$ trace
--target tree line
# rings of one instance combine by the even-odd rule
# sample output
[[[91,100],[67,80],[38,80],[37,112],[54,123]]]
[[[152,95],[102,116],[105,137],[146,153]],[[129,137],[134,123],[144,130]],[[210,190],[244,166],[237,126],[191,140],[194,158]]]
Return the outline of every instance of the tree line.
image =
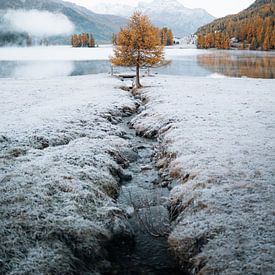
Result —
[[[164,28],[159,28],[161,29],[155,28],[157,29],[158,37],[160,40],[161,45],[165,46],[169,46],[174,44],[174,36],[172,30],[166,27],[162,27]],[[113,34],[112,37],[112,43],[113,45],[117,45],[118,41],[118,36],[117,34]]]
[[[76,34],[72,35],[71,39],[71,43],[72,47],[94,47],[96,46],[96,42],[92,34],[87,33],[83,33],[81,34]]]
[[[248,9],[236,15],[232,15],[221,19],[218,19],[211,23],[199,29],[197,33],[198,37],[198,41],[197,42],[198,48],[212,48],[229,49],[232,45],[242,49],[261,50],[275,50],[275,4],[270,3],[252,9]]]

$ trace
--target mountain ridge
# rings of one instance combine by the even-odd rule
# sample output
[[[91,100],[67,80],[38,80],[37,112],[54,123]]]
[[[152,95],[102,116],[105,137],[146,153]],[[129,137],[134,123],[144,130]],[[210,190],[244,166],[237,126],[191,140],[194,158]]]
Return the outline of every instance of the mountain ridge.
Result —
[[[135,11],[140,11],[150,17],[152,22],[159,27],[167,27],[173,30],[174,35],[181,37],[195,32],[199,27],[212,21],[216,18],[211,15],[203,9],[193,9],[187,8],[178,1],[170,0],[154,0],[149,3],[140,1],[136,7],[132,7],[128,5],[116,5],[112,4],[108,5],[105,3],[99,5],[94,9],[97,11],[101,10],[105,13],[118,15],[128,17]]]
[[[8,1],[4,0],[0,0],[0,10],[16,9],[31,10],[47,11],[55,13],[61,13],[68,17],[68,18],[75,26],[75,31],[80,33],[83,32],[91,32],[98,41],[106,42],[110,42],[111,40],[112,33],[119,31],[120,27],[127,23],[127,19],[114,15],[110,15],[98,14],[90,10],[72,3],[60,0],[10,0]]]

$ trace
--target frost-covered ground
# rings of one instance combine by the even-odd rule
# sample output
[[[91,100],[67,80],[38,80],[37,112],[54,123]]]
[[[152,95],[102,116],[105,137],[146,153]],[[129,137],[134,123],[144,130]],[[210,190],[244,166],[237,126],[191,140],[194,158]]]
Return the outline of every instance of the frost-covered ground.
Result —
[[[275,151],[275,113],[274,80],[231,79],[190,78],[167,76],[161,76],[142,81],[149,87],[143,89],[143,94],[147,99],[146,109],[133,120],[135,130],[149,136],[158,132],[164,150],[156,157],[157,163],[164,178],[177,179],[179,184],[173,187],[170,198],[171,209],[174,216],[174,228],[169,238],[170,247],[183,267],[189,266],[192,271],[202,274],[275,274],[274,260],[275,246],[274,217]]]
[[[128,93],[117,88],[118,81],[105,75],[64,78],[42,80],[0,80],[0,233],[0,274],[71,274],[76,271],[82,274],[86,271],[94,271],[106,268],[104,244],[116,234],[123,234],[128,232],[125,214],[116,205],[113,200],[119,188],[119,179],[123,174],[122,168],[117,164],[120,154],[131,150],[128,140],[122,138],[125,133],[115,124],[123,116],[128,115],[135,106]]]

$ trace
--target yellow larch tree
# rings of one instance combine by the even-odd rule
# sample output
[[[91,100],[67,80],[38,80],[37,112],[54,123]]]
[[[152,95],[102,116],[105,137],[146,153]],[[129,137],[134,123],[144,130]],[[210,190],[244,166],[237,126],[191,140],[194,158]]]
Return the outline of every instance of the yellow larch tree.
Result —
[[[136,87],[139,88],[141,87],[140,80],[140,68],[144,66],[149,67],[156,64],[161,64],[164,59],[164,48],[161,44],[159,34],[159,29],[153,26],[148,16],[144,15],[139,12],[135,12],[130,19],[128,23],[127,27],[121,29],[117,36],[116,43],[114,50],[114,55],[110,59],[111,63],[118,66],[136,66]]]

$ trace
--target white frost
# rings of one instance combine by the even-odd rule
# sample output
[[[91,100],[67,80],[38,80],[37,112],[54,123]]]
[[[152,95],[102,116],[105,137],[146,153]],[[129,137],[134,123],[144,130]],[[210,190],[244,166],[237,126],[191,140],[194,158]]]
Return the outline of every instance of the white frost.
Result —
[[[181,178],[188,176],[189,181],[175,187],[171,193],[171,203],[177,203],[181,210],[169,239],[179,258],[184,265],[184,253],[190,253],[186,244],[191,240],[198,243],[202,251],[191,254],[199,267],[202,259],[206,258],[205,272],[224,274],[274,274],[274,209],[275,133],[275,115],[274,80],[249,79],[191,78],[167,76],[160,76],[156,78],[147,79],[145,84],[152,87],[144,89],[144,93],[148,98],[147,108],[133,121],[137,130],[142,129],[149,131],[167,129],[161,136],[162,143],[168,153],[176,154],[176,158],[169,164],[169,172],[180,171]],[[202,243],[205,238],[207,243]]]
[[[102,244],[112,236],[112,223],[125,224],[125,214],[116,210],[115,218],[112,212],[116,206],[112,198],[118,190],[118,182],[110,170],[119,169],[118,165],[110,155],[110,151],[115,152],[129,146],[128,141],[120,138],[121,130],[118,126],[111,124],[105,117],[112,115],[119,119],[122,107],[135,108],[128,93],[116,88],[117,81],[105,75],[62,78],[43,80],[0,80],[0,203],[1,207],[0,232],[0,260],[0,274],[64,274],[73,272],[76,256],[87,255],[95,270],[103,260]]]

